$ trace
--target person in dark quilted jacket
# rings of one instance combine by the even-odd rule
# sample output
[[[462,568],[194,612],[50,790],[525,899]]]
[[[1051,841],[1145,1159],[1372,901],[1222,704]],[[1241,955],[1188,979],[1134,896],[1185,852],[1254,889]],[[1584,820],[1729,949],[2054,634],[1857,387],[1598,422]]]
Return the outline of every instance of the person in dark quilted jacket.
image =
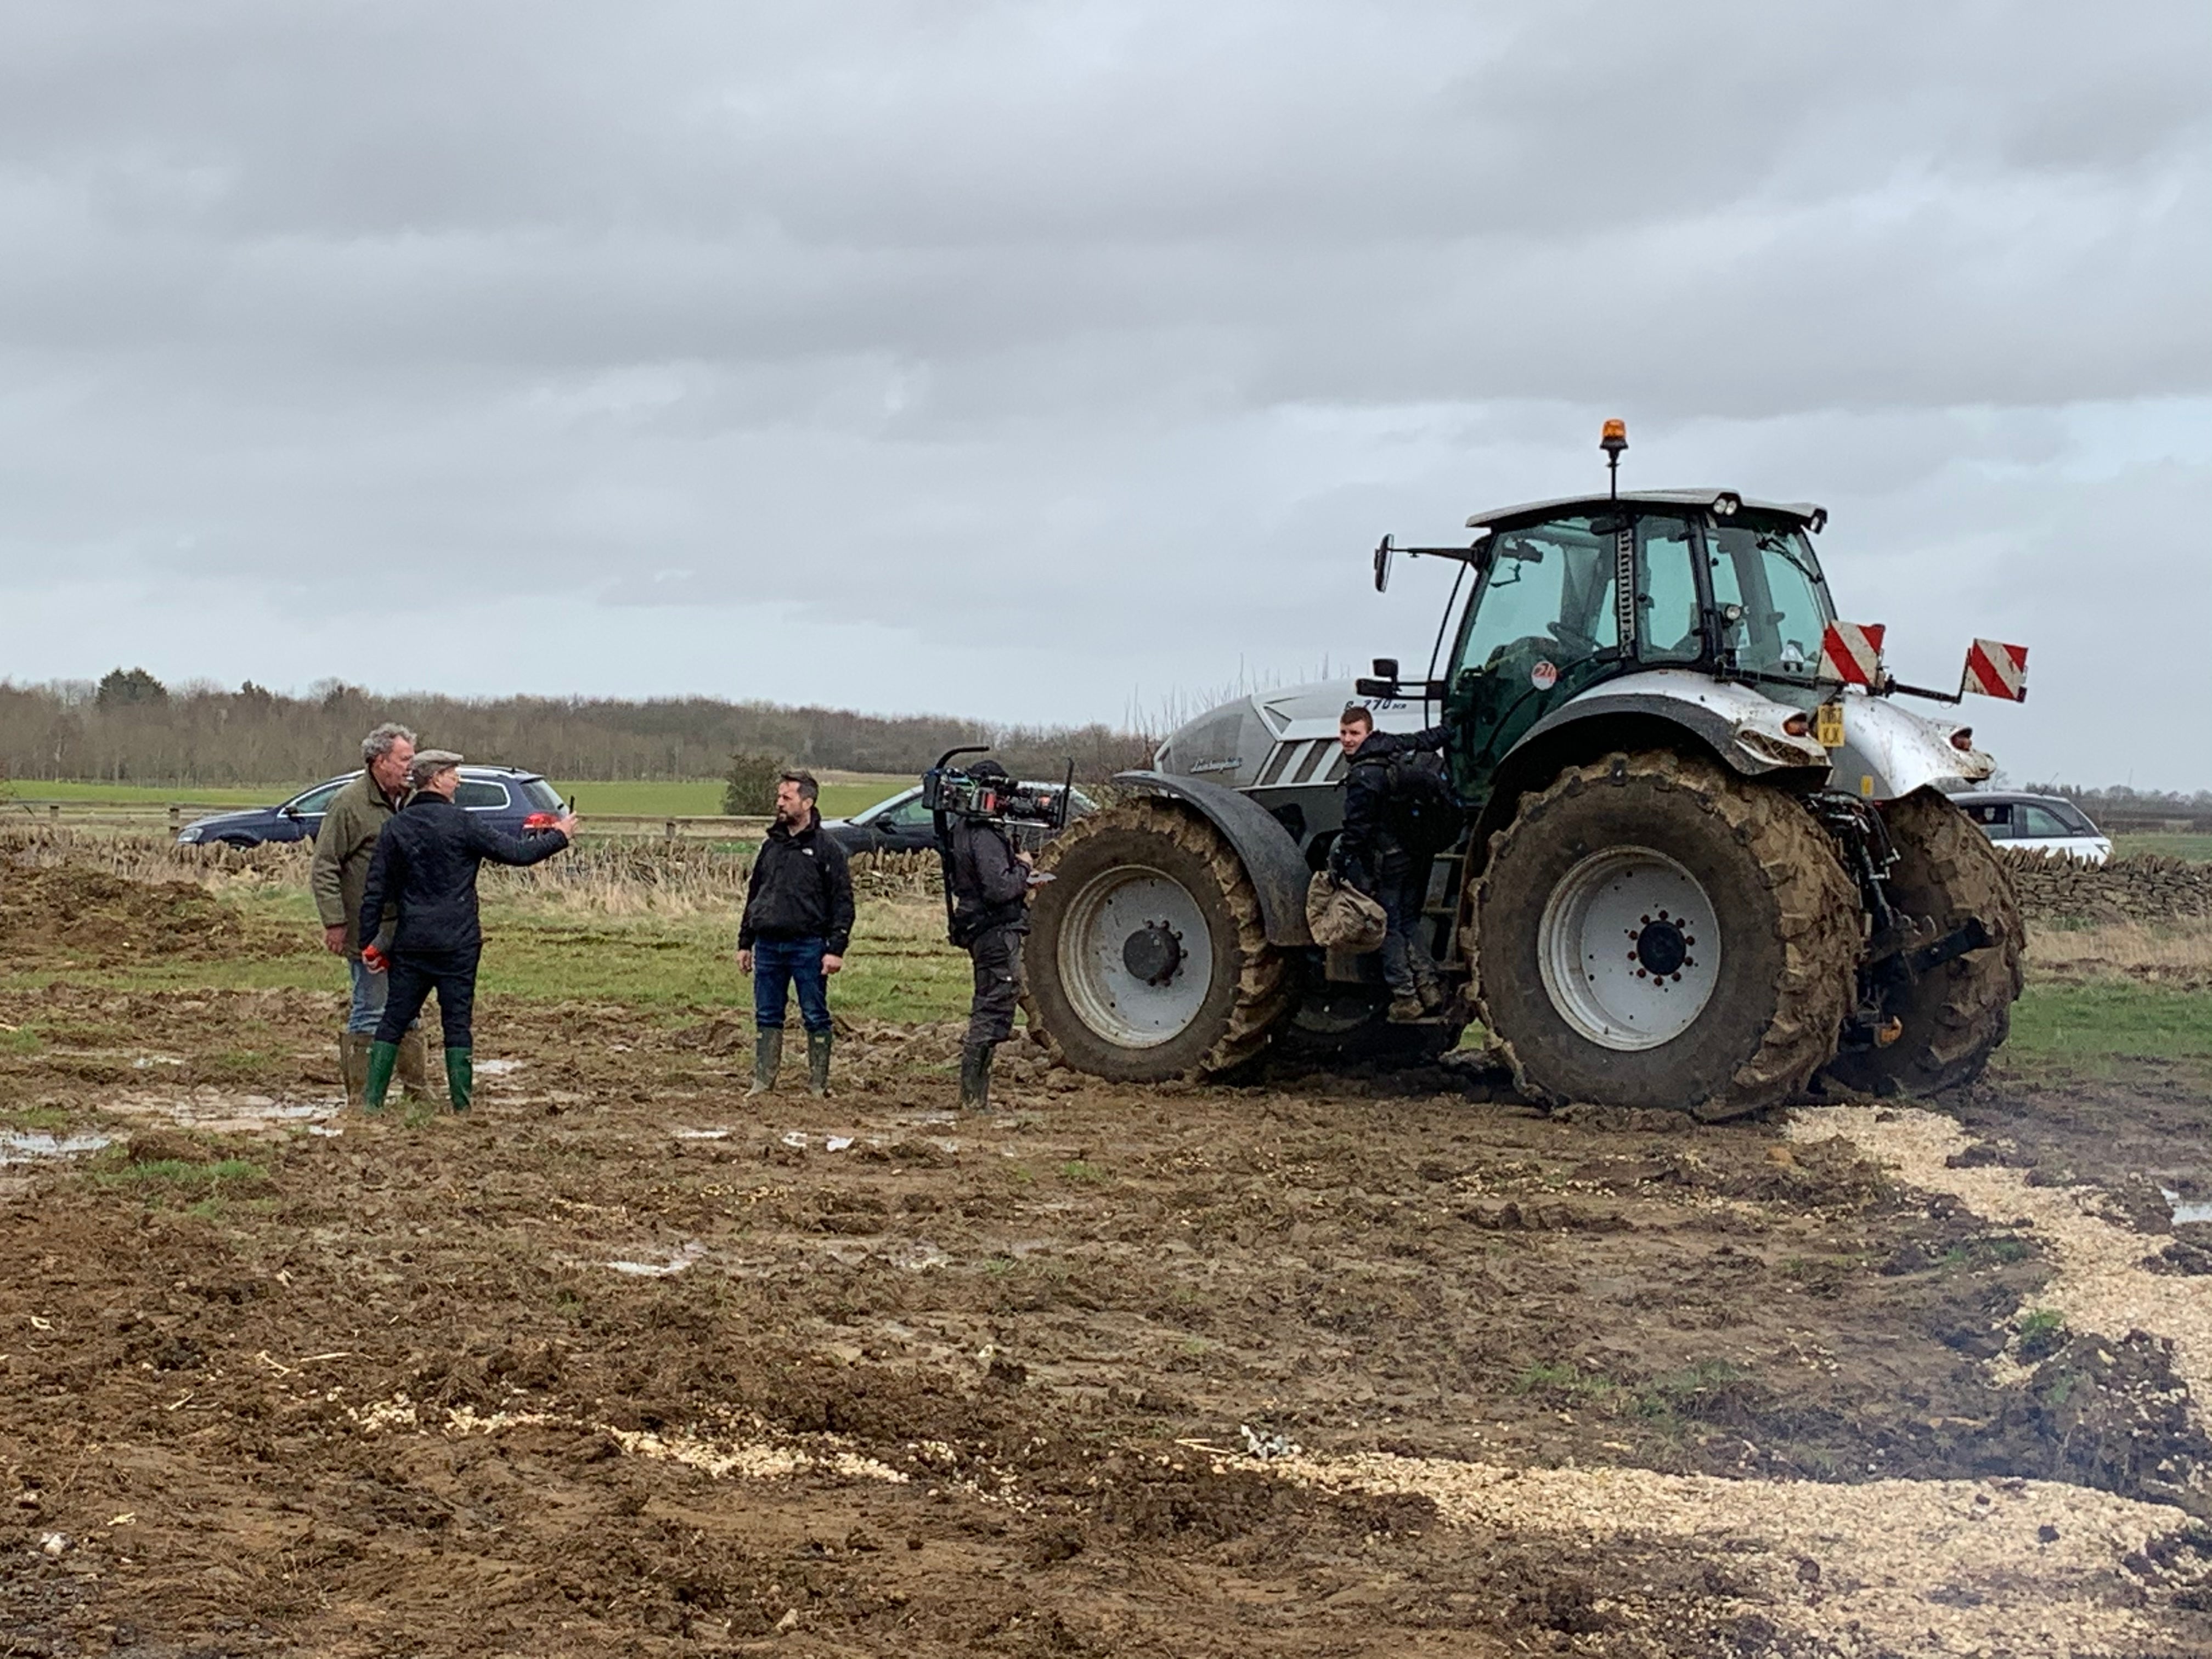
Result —
[[[514,838],[454,803],[460,754],[425,749],[416,753],[410,772],[416,794],[380,830],[371,860],[358,919],[365,963],[390,975],[384,1011],[370,1048],[364,1106],[370,1112],[382,1109],[404,1035],[433,989],[437,993],[443,1029],[449,1101],[455,1111],[467,1111],[473,1097],[472,1008],[482,944],[476,885],[478,869],[485,860],[513,866],[533,865],[567,848],[576,824],[573,814],[561,817],[551,828]]]

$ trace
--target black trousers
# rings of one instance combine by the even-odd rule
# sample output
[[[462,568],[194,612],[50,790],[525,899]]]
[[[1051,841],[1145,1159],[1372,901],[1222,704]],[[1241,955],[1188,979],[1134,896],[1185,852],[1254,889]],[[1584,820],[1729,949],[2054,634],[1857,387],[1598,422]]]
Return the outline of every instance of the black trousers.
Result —
[[[974,970],[974,991],[965,1041],[968,1045],[995,1044],[1011,1038],[1019,994],[1023,988],[1022,945],[1026,928],[1007,926],[989,928],[976,936],[968,946]]]
[[[463,951],[393,954],[388,971],[390,981],[385,1008],[375,1034],[375,1041],[398,1043],[414,1023],[432,990],[435,990],[440,1006],[445,1048],[471,1048],[473,998],[481,952],[480,945]]]
[[[1419,936],[1434,858],[1393,848],[1381,858],[1375,896],[1385,910],[1388,929],[1382,950],[1382,965],[1386,984],[1399,996],[1414,993],[1419,980],[1433,975],[1436,970]]]

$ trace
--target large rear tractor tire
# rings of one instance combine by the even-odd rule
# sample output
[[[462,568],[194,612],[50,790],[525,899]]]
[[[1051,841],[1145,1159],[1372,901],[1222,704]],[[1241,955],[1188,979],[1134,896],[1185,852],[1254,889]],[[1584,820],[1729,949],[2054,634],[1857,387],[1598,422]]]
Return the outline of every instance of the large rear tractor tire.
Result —
[[[1048,845],[1038,865],[1056,878],[1039,889],[1031,908],[1024,1004],[1030,1021],[1077,1070],[1115,1081],[1149,1082],[1228,1070],[1256,1054],[1287,1004],[1294,979],[1282,954],[1267,945],[1255,889],[1230,842],[1203,817],[1168,799],[1146,799],[1085,816]]]
[[[1735,1115],[1790,1100],[1833,1055],[1854,992],[1862,906],[1829,836],[1788,793],[1740,781],[1710,762],[1667,752],[1620,754],[1568,771],[1522,803],[1512,823],[1494,836],[1476,898],[1474,940],[1480,1018],[1504,1047],[1522,1091],[1544,1100],[1690,1110],[1707,1119]]]
[[[1848,1087],[1873,1094],[1932,1093],[1974,1081],[2008,1035],[2010,1007],[2022,990],[2023,922],[2011,876],[1986,836],[1939,792],[1928,788],[1890,803],[1881,808],[1898,859],[1889,872],[1889,897],[1897,911],[1930,926],[1935,939],[1978,917],[1996,942],[1942,965],[1890,993],[1884,1011],[1900,1020],[1901,1034],[1888,1046],[1845,1050],[1830,1065],[1827,1074]]]

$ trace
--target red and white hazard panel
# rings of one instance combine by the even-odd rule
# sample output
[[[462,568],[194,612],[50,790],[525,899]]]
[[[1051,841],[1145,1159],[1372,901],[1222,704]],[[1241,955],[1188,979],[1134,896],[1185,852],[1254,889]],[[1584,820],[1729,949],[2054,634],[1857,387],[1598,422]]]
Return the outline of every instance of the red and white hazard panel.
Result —
[[[1820,679],[1873,689],[1881,683],[1881,652],[1887,625],[1832,622],[1826,626],[1822,640],[1818,676]]]
[[[2027,647],[1976,638],[1967,653],[1961,692],[1973,692],[2018,702],[2025,702]]]

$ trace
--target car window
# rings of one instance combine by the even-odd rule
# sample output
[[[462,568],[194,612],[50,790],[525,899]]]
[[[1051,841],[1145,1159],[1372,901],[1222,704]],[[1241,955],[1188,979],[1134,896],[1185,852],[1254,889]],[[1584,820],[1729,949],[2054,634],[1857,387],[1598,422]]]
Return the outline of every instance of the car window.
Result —
[[[302,815],[318,815],[326,813],[331,800],[351,780],[346,779],[325,784],[295,798],[288,805],[294,811]]]
[[[564,811],[565,803],[558,790],[544,779],[532,779],[524,783],[522,788],[526,802],[535,809],[551,811]]]
[[[2050,810],[2039,805],[2023,804],[2014,809],[2015,834],[2022,838],[2066,837],[2075,833]]]
[[[2094,836],[2100,833],[2091,820],[2077,807],[2068,802],[2055,801],[2048,804],[2048,809],[2061,823],[2068,827],[2069,834]]]
[[[920,797],[916,797],[880,814],[873,822],[875,828],[916,830],[932,826],[933,815]]]
[[[463,780],[457,784],[454,798],[455,804],[469,810],[497,810],[508,805],[509,795],[505,785],[495,782]]]
[[[2006,803],[1968,802],[1962,804],[1962,809],[1969,818],[1980,827],[1993,839],[2012,838],[2011,806]]]

